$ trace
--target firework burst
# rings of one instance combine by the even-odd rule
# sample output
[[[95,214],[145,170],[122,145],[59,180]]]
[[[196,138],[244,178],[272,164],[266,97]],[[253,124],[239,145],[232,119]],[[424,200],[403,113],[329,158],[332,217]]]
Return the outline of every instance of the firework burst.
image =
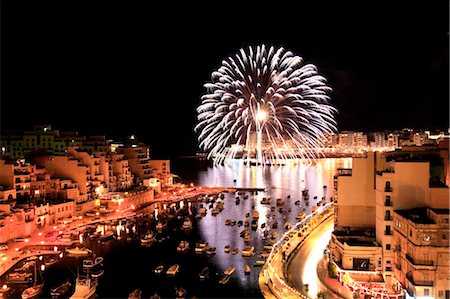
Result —
[[[203,85],[207,90],[198,108],[198,122],[195,128],[200,144],[200,148],[205,151],[218,162],[234,158],[239,154],[248,159],[256,159],[261,162],[300,158],[310,160],[319,157],[326,136],[336,130],[334,116],[337,110],[329,104],[329,93],[331,89],[326,83],[326,79],[317,73],[317,68],[312,64],[305,64],[302,58],[283,48],[278,48],[262,46],[250,47],[246,50],[242,49],[237,54],[222,61],[221,67],[212,73],[210,82]]]

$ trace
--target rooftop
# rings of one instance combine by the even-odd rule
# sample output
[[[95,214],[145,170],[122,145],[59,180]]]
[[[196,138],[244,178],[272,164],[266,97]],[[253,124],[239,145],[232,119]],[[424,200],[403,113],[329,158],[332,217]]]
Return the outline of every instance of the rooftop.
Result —
[[[415,209],[405,210],[395,210],[394,212],[407,219],[417,224],[435,224],[435,223],[428,215],[428,208],[413,208]],[[447,214],[449,210],[447,208]],[[438,209],[436,210],[440,210],[442,209]]]

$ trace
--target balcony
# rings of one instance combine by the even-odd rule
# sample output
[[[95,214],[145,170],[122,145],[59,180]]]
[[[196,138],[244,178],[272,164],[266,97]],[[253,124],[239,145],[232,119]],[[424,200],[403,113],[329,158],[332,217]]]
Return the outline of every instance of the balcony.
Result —
[[[392,231],[385,230],[384,233],[386,235],[392,235]]]
[[[386,200],[384,204],[384,206],[393,206],[393,204],[391,200]]]
[[[392,187],[385,187],[384,190],[384,192],[392,192]]]
[[[401,270],[402,268],[400,263],[395,263],[395,265],[396,269]]]
[[[406,259],[412,264],[418,266],[432,266],[435,264],[433,263],[435,262],[431,261],[415,260],[413,257],[408,254],[406,254]]]
[[[414,280],[412,274],[406,274],[406,278],[407,278],[409,282],[415,286],[428,286],[432,287],[433,285],[433,281],[424,281]]]
[[[392,221],[393,220],[392,216],[385,216],[384,219],[386,221]]]

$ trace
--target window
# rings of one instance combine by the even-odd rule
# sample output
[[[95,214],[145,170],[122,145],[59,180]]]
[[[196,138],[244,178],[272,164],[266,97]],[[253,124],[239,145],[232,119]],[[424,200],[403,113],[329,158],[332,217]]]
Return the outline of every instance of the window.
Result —
[[[412,229],[410,229],[409,234],[411,238],[412,236]]]
[[[438,295],[438,297],[443,297],[443,291],[441,290],[439,290]]]
[[[429,289],[428,288],[424,288],[424,296],[429,296]]]
[[[448,235],[447,234],[443,234],[442,237],[443,240],[447,240],[448,239]]]
[[[423,239],[425,242],[429,242],[431,240],[431,236],[428,234],[423,234]]]
[[[386,244],[386,250],[391,250],[391,244]]]

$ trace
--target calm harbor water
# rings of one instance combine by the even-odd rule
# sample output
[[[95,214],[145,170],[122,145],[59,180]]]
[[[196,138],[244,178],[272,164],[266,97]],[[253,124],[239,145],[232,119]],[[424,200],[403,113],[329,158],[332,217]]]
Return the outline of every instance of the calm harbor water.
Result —
[[[351,158],[323,159],[317,161],[316,165],[306,167],[295,165],[260,167],[255,166],[247,167],[237,160],[230,166],[221,166],[209,167],[202,162],[192,159],[180,159],[171,161],[172,172],[180,176],[184,182],[204,186],[241,187],[257,187],[266,188],[266,192],[251,193],[246,191],[247,199],[242,195],[226,193],[224,210],[215,216],[211,215],[211,209],[207,209],[207,215],[201,219],[192,218],[193,228],[189,231],[181,231],[182,220],[176,219],[171,222],[165,234],[167,238],[164,242],[155,242],[149,247],[141,246],[138,240],[127,240],[126,235],[121,232],[121,238],[116,238],[104,243],[88,240],[87,245],[99,256],[104,257],[104,266],[105,274],[100,278],[96,293],[98,298],[126,298],[135,287],[141,289],[143,298],[147,298],[156,293],[163,298],[174,298],[176,288],[181,287],[187,290],[186,297],[210,298],[214,297],[231,298],[262,298],[257,282],[260,268],[253,265],[256,260],[261,260],[260,255],[268,240],[263,240],[263,222],[269,229],[275,220],[279,223],[277,230],[279,239],[285,231],[284,224],[288,222],[294,224],[296,215],[303,210],[308,214],[316,202],[324,197],[328,202],[333,194],[333,176],[338,167],[351,167]],[[82,258],[68,257],[44,271],[45,286],[42,298],[48,298],[50,289],[69,279],[74,283],[78,267],[82,262]],[[241,250],[246,245],[243,238],[238,236],[245,226],[225,226],[226,219],[240,221],[250,220],[253,209],[260,213],[257,230],[250,230],[251,245],[255,247],[255,255],[251,257],[241,257]],[[195,243],[201,239],[217,247],[216,254],[212,256],[201,255],[194,253]],[[169,277],[163,273],[158,275],[152,270],[160,264],[164,265],[165,269],[174,264],[180,264],[180,272],[174,277]],[[232,266],[237,270],[226,285],[222,285],[218,283],[225,269]],[[191,246],[187,252],[180,253],[175,249],[181,240],[188,240]],[[306,188],[310,191],[310,206],[301,200],[299,204],[295,204],[301,197],[301,191]],[[272,213],[269,206],[274,206],[277,198],[286,199],[282,212],[277,208]],[[201,282],[198,275],[206,265],[210,270],[210,279]],[[235,255],[223,252],[226,244],[239,249],[239,253]],[[271,205],[261,205],[261,199],[267,196],[272,198]],[[251,275],[244,274],[245,264],[251,264]],[[235,204],[235,198],[240,196],[240,204]],[[246,218],[246,213],[250,213],[250,218]]]

